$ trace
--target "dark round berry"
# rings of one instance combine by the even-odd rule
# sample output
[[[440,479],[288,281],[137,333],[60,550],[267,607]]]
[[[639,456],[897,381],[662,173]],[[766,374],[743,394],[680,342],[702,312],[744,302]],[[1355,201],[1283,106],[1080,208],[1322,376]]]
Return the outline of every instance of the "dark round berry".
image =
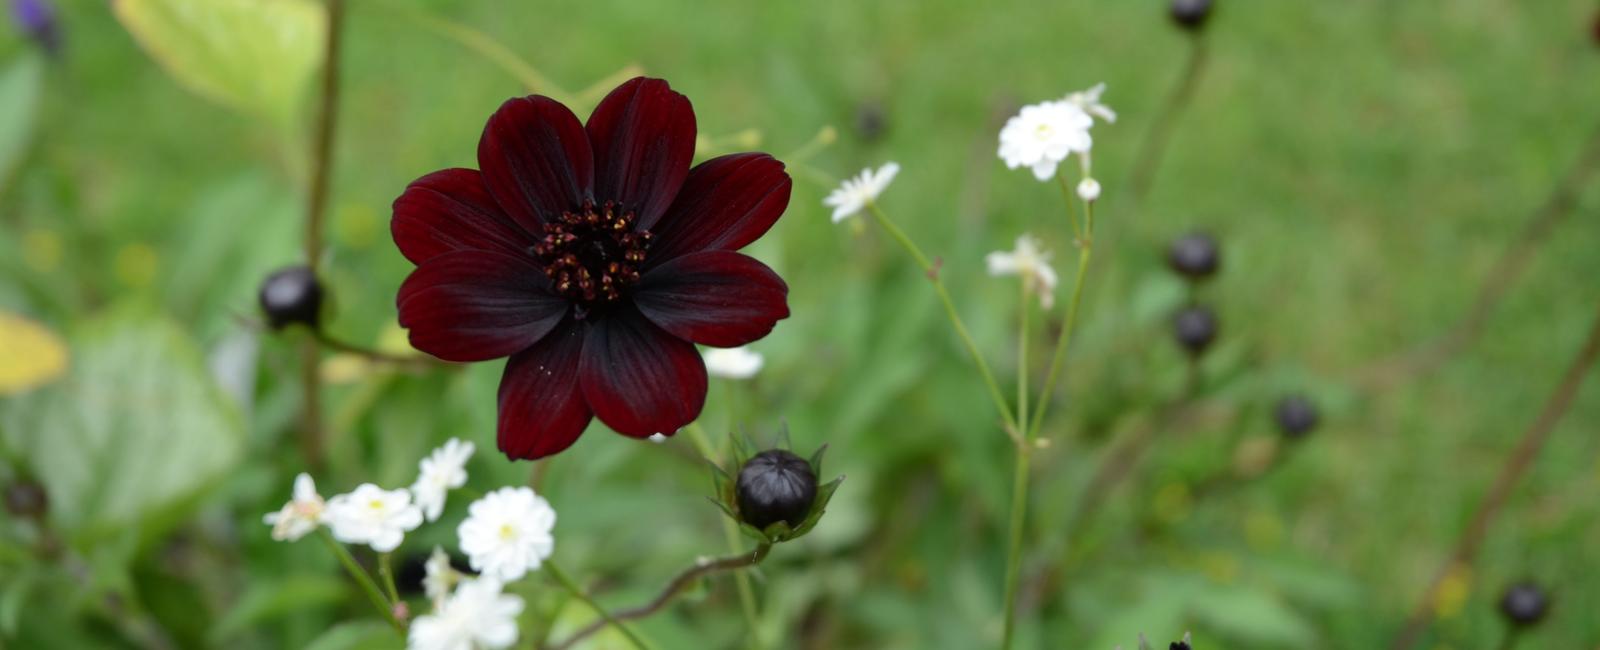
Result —
[[[1274,413],[1277,424],[1284,435],[1291,438],[1300,438],[1310,433],[1317,425],[1319,421],[1319,413],[1316,405],[1307,398],[1301,395],[1289,395],[1279,400],[1276,405]]]
[[[856,111],[854,120],[856,129],[861,139],[869,143],[877,141],[884,135],[887,128],[887,118],[884,108],[880,102],[870,101],[859,106]]]
[[[817,493],[817,481],[811,465],[804,459],[786,450],[768,450],[755,455],[744,464],[737,477],[736,494],[740,517],[760,531],[781,520],[793,528],[803,522],[809,513]]]
[[[1178,312],[1173,321],[1174,335],[1178,343],[1193,356],[1202,355],[1216,337],[1218,326],[1217,319],[1210,308],[1202,305],[1193,305],[1185,308]]]
[[[19,518],[39,519],[48,511],[48,496],[42,485],[32,480],[22,479],[6,485],[4,491],[4,503],[6,511]]]
[[[260,305],[273,329],[280,329],[291,324],[304,324],[314,328],[319,325],[319,316],[324,294],[322,286],[310,269],[304,266],[294,266],[279,270],[268,276],[261,286],[259,293]]]
[[[1167,250],[1167,263],[1173,271],[1193,281],[1203,280],[1215,274],[1220,265],[1218,242],[1210,235],[1202,232],[1195,232],[1183,236],[1173,241]]]
[[[1546,616],[1549,606],[1548,594],[1536,584],[1529,582],[1524,582],[1512,586],[1505,593],[1500,602],[1501,611],[1511,624],[1520,627],[1534,626]]]
[[[1196,30],[1202,27],[1211,14],[1213,6],[1213,0],[1173,0],[1171,4],[1171,17],[1181,27],[1192,30]]]
[[[1180,641],[1169,644],[1169,650],[1192,650],[1191,646],[1188,642],[1184,642]]]

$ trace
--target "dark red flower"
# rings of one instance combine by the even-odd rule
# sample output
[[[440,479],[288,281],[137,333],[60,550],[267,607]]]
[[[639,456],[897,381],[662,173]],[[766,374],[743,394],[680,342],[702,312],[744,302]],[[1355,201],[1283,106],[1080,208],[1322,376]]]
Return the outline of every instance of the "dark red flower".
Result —
[[[706,396],[707,374],[695,343],[729,348],[761,339],[788,314],[786,284],[770,267],[736,251],[765,234],[787,207],[792,183],[781,162],[761,152],[725,155],[689,168],[697,133],[691,102],[660,79],[635,78],[612,90],[584,124],[564,105],[542,95],[508,100],[490,117],[478,147],[479,170],[447,169],[419,178],[395,201],[391,230],[401,253],[418,266],[398,290],[399,319],[415,347],[445,360],[467,362],[509,357],[499,388],[498,445],[511,458],[540,458],[569,448],[595,416],[617,432],[634,437],[673,433],[699,416]]]

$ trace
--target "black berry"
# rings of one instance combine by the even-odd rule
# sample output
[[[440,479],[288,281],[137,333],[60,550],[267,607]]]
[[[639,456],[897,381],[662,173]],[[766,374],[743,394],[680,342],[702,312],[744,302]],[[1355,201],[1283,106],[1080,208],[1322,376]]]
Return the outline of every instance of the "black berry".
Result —
[[[1193,305],[1185,308],[1177,313],[1173,321],[1174,335],[1178,343],[1193,356],[1202,355],[1214,340],[1218,329],[1217,319],[1210,308],[1202,305]]]
[[[1310,433],[1317,425],[1319,421],[1319,413],[1316,405],[1307,398],[1301,395],[1291,395],[1278,400],[1274,412],[1275,419],[1280,429],[1285,436],[1292,438],[1300,438]]]
[[[37,519],[43,516],[48,510],[48,496],[42,485],[32,480],[22,479],[8,484],[4,489],[4,505],[7,512],[19,518]]]
[[[1524,582],[1512,586],[1505,593],[1500,602],[1501,611],[1511,624],[1518,627],[1529,627],[1538,623],[1546,616],[1549,606],[1548,594],[1536,584],[1529,582]]]
[[[786,450],[769,450],[757,454],[745,463],[737,476],[736,494],[740,518],[761,531],[781,520],[793,528],[803,522],[809,513],[817,493],[817,481],[812,468],[806,460]]]
[[[1207,233],[1195,232],[1183,236],[1173,241],[1167,249],[1167,263],[1173,271],[1193,281],[1203,280],[1215,274],[1220,265],[1219,250],[1216,240]]]
[[[1181,27],[1192,30],[1197,30],[1202,27],[1211,14],[1213,7],[1213,0],[1173,0],[1171,4],[1171,17]]]
[[[1191,645],[1186,642],[1174,642],[1169,645],[1169,650],[1192,650]]]
[[[281,329],[291,324],[303,324],[314,328],[318,326],[320,311],[324,296],[323,287],[308,267],[295,266],[282,269],[269,275],[261,286],[259,293],[260,305],[272,329]]]

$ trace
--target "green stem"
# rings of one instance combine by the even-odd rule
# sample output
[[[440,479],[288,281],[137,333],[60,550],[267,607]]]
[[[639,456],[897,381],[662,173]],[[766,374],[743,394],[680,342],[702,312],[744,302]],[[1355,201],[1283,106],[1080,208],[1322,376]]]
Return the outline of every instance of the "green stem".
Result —
[[[590,597],[568,576],[554,562],[546,562],[545,567],[551,576],[565,588],[572,595],[585,603],[612,626],[621,631],[634,647],[640,650],[647,650],[649,646],[626,626],[615,618],[602,606]]]
[[[390,602],[395,603],[401,602],[394,577],[394,573],[392,567],[392,553],[386,552],[379,554],[379,571],[381,580],[384,586]]]
[[[325,529],[318,529],[318,535],[339,560],[345,569],[358,584],[387,621],[404,637],[406,632],[405,625],[395,615],[393,605],[386,599],[370,576],[355,560],[348,550]]]
[[[384,2],[383,4],[408,19],[427,29],[457,42],[518,80],[527,92],[543,94],[566,104],[572,103],[570,94],[557,86],[545,75],[505,46],[479,30],[416,10],[398,2]]]
[[[988,365],[985,361],[956,310],[953,302],[939,274],[939,270],[905,233],[887,217],[875,202],[869,202],[867,208],[877,221],[914,259],[931,281],[955,330],[970,354],[1009,433],[1014,439],[1023,433]]]
[[[759,604],[755,597],[754,588],[749,576],[744,572],[737,572],[735,577],[743,614],[752,639],[756,647],[762,646],[759,630]],[[710,442],[709,437],[698,422],[693,422],[684,427],[701,454],[711,462],[718,462],[719,455]],[[737,523],[727,517],[721,517],[725,538],[730,551],[740,553],[740,534]]]
[[[1031,287],[1032,279],[1024,273],[1020,283],[1018,360],[1017,377],[1017,403],[1018,429],[1022,432],[1028,431],[1028,365]],[[1018,439],[1020,445],[1024,440]]]
[[[1086,214],[1084,235],[1079,240],[1079,252],[1078,267],[1063,326],[1057,341],[1051,364],[1041,389],[1033,415],[1028,420],[1032,425],[1024,439],[1030,439],[1037,434],[1048,408],[1051,396],[1071,343],[1077,320],[1085,278],[1092,254],[1093,245],[1094,212],[1092,203],[1085,203]]]
[[[1022,544],[1026,516],[1031,449],[1027,440],[1021,440],[1016,446],[1016,457],[1008,534],[1009,538],[1004,600],[1004,616],[1002,649],[1009,650],[1012,646],[1014,636],[1016,600],[1022,557]]]

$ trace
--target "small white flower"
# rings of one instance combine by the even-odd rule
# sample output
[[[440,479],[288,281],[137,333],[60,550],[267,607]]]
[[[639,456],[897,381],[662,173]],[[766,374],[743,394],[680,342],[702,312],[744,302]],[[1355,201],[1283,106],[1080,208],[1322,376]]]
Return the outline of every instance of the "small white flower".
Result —
[[[669,439],[669,437],[662,433],[653,433],[646,439],[651,442],[659,444],[663,443]]]
[[[516,618],[523,611],[524,602],[519,596],[502,593],[503,585],[499,580],[487,578],[463,580],[452,595],[431,614],[417,617],[411,624],[407,638],[407,648],[411,650],[451,650],[500,649],[509,647],[516,643],[518,636]]]
[[[889,162],[874,171],[870,169],[864,170],[854,178],[846,180],[823,200],[826,207],[833,207],[832,222],[837,223],[859,212],[874,201],[888,186],[897,174],[900,168],[896,162]]]
[[[400,545],[405,533],[417,528],[423,521],[422,511],[412,501],[411,491],[405,490],[384,490],[371,483],[363,483],[350,493],[336,496],[329,500],[325,516],[335,538],[344,543],[369,545],[375,552],[391,552]]]
[[[486,495],[469,506],[469,516],[457,527],[461,550],[468,555],[471,567],[486,576],[509,582],[519,579],[531,570],[536,570],[553,551],[552,531],[557,515],[547,501],[527,487],[505,487]]]
[[[993,276],[1016,275],[1027,278],[1037,293],[1044,308],[1049,310],[1053,305],[1054,290],[1058,282],[1057,274],[1049,265],[1050,255],[1042,250],[1038,241],[1030,235],[1022,235],[1016,239],[1015,249],[1009,252],[1003,251],[991,252],[986,258],[989,273]]]
[[[276,512],[266,514],[263,519],[266,524],[272,526],[272,539],[279,541],[295,541],[314,530],[321,522],[324,514],[325,503],[322,497],[317,493],[313,479],[309,474],[299,473],[294,482],[292,499]]]
[[[751,350],[747,347],[741,346],[732,348],[718,348],[708,349],[703,352],[704,361],[708,373],[713,376],[730,379],[749,379],[759,372],[764,364],[764,356]]]
[[[418,506],[422,508],[427,521],[434,521],[438,519],[444,507],[448,490],[460,487],[465,484],[467,476],[464,466],[475,450],[473,443],[451,438],[442,446],[436,449],[419,463],[419,477],[411,488]]]
[[[450,591],[451,587],[459,580],[460,576],[451,565],[448,555],[440,547],[435,546],[431,554],[424,565],[425,575],[422,582],[425,594],[430,601],[434,603],[436,609],[441,608]]]
[[[1106,84],[1102,82],[1086,90],[1071,93],[1065,97],[1065,101],[1070,102],[1078,106],[1087,113],[1108,123],[1114,123],[1117,118],[1116,113],[1102,102],[1100,98],[1106,89]]]
[[[1039,181],[1047,181],[1055,175],[1058,164],[1074,152],[1087,153],[1093,145],[1089,130],[1094,120],[1078,104],[1068,101],[1053,101],[1023,107],[1019,114],[1010,118],[1000,133],[999,156],[1009,168],[1029,167]]]
[[[1095,178],[1087,177],[1080,181],[1077,187],[1077,193],[1082,200],[1088,202],[1093,202],[1097,200],[1101,192],[1101,186]]]

